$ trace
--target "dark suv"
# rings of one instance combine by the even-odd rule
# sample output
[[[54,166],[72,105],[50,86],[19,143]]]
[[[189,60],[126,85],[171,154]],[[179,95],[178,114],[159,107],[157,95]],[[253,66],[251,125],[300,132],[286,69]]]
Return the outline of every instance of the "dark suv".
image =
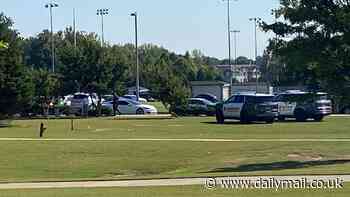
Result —
[[[332,102],[328,98],[328,94],[319,92],[318,93],[297,91],[287,91],[276,96],[275,100],[278,104],[278,116],[279,120],[283,120],[286,118],[296,118],[297,121],[305,121],[310,118],[311,118],[317,121],[322,121],[324,117],[332,113]]]
[[[243,123],[247,123],[253,121],[264,121],[268,123],[273,123],[277,116],[278,110],[278,104],[273,102],[275,96],[266,94],[244,93],[240,93],[232,96],[226,101],[222,103],[217,104],[216,110],[216,114],[217,122],[221,124],[224,123],[225,119],[235,119],[239,120]]]

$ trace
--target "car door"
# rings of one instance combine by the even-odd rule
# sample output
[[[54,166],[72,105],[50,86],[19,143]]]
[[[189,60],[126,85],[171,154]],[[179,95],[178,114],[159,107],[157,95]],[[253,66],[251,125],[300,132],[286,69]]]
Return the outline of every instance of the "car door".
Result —
[[[294,115],[294,111],[296,107],[297,104],[295,100],[296,95],[281,95],[278,101],[278,108],[279,114],[285,116],[292,116]]]
[[[223,109],[225,118],[226,117],[233,118],[240,118],[240,114],[244,104],[244,96],[240,95],[237,95],[228,100],[224,105],[224,109]]]
[[[128,107],[129,103],[126,101],[118,101],[118,109],[121,114],[130,114],[129,105]]]

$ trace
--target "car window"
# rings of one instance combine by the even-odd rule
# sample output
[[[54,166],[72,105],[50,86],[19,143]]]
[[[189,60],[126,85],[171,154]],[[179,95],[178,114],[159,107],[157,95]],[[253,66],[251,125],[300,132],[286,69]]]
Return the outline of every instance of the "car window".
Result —
[[[86,95],[74,95],[73,99],[86,99],[89,97]]]
[[[270,102],[274,101],[274,97],[272,96],[248,96],[247,98],[246,96],[246,101],[249,103],[259,103]]]
[[[129,103],[125,101],[118,101],[118,105],[128,105]]]
[[[206,104],[202,101],[199,101],[198,99],[197,104],[200,105],[204,105]]]

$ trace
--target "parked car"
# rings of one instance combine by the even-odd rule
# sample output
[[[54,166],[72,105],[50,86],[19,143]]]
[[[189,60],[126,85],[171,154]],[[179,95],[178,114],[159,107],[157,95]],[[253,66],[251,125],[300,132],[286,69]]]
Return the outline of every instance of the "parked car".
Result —
[[[137,101],[137,96],[135,95],[125,95],[121,98],[129,99],[130,100]],[[147,100],[143,98],[139,98],[139,102],[142,103],[147,103]]]
[[[322,121],[324,117],[332,113],[332,101],[328,98],[328,94],[319,92],[317,93],[309,92],[305,92],[297,90],[287,91],[276,96],[275,100],[278,104],[278,119],[283,120],[286,118],[294,118],[298,121],[305,121],[310,118],[311,118],[317,121]]]
[[[151,105],[143,104],[139,102],[133,100],[122,98],[121,97],[118,101],[117,106],[118,104],[118,111],[122,114],[156,114],[158,113],[157,109],[153,106]],[[102,102],[102,106],[111,110],[113,110],[113,101]]]
[[[267,94],[245,93],[237,93],[224,102],[220,103],[216,105],[216,119],[219,124],[223,124],[226,119],[235,119],[239,120],[243,123],[247,123],[253,121],[263,121],[267,123],[273,123],[278,114],[278,105],[274,101],[274,96]]]
[[[71,113],[77,114],[80,115],[87,113],[90,110],[97,104],[98,100],[97,96],[94,94],[81,93],[77,93],[75,94],[74,94],[73,98],[70,99],[70,107]]]
[[[195,98],[200,98],[205,99],[212,102],[213,103],[218,103],[219,101],[215,95],[211,94],[207,93],[209,94],[201,94],[196,96]]]
[[[215,115],[216,105],[217,104],[213,103],[212,102],[205,99],[199,98],[190,98],[186,107],[185,112],[186,114],[199,115]]]

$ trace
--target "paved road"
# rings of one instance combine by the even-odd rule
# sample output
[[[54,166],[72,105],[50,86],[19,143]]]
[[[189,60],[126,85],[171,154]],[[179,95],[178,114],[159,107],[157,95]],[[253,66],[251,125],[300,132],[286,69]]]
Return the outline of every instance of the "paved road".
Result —
[[[215,180],[210,178],[186,178],[182,179],[169,179],[147,180],[141,180],[119,181],[93,181],[71,182],[50,182],[28,183],[8,183],[0,184],[0,190],[3,189],[43,189],[66,188],[92,188],[115,187],[144,187],[167,186],[179,186],[196,185],[200,185],[207,186],[209,180]],[[339,179],[345,182],[350,182],[350,175],[345,175],[339,176],[334,175],[330,176],[274,176],[252,177],[233,177],[230,179],[245,180],[249,180],[253,183],[259,180],[270,180],[272,179],[276,181],[283,180],[300,180],[305,178],[309,181],[318,180],[326,181]],[[221,180],[227,180],[227,177],[220,177],[215,179],[219,187]]]

